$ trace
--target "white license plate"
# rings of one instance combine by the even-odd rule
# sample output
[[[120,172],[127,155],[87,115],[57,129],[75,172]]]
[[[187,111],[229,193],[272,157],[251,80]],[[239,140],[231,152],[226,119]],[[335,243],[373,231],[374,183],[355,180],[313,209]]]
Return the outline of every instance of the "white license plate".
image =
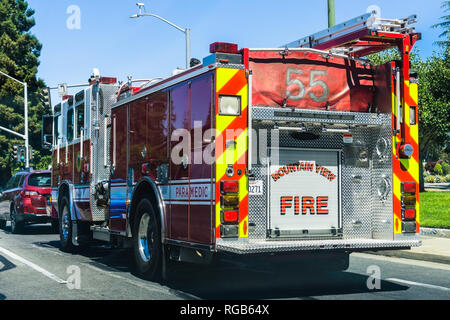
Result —
[[[263,195],[263,181],[261,180],[257,180],[255,181],[249,181],[249,194],[252,195]]]

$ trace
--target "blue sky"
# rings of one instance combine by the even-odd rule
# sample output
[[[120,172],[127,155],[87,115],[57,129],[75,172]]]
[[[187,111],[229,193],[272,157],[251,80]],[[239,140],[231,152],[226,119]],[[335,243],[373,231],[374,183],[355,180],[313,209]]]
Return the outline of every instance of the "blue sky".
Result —
[[[125,80],[128,75],[138,78],[167,77],[178,66],[185,66],[185,38],[183,33],[152,17],[144,17],[137,19],[129,19],[130,15],[137,13],[136,0],[28,0],[29,6],[35,10],[36,26],[31,30],[43,45],[38,76],[51,86],[61,83],[86,83],[94,67],[98,68],[103,76],[115,76],[120,80]],[[191,31],[191,56],[200,59],[209,54],[209,44],[216,41],[221,41],[237,43],[241,47],[276,47],[321,30],[327,27],[327,0],[305,1],[301,0],[138,0],[146,4],[146,11],[157,14],[183,27],[189,27]],[[342,0],[335,0],[336,14],[336,24],[365,13],[369,5],[376,5],[380,7],[384,18],[403,18],[415,13],[419,15],[416,31],[422,32],[422,39],[416,46],[424,57],[431,55],[437,48],[433,43],[438,37],[440,30],[430,28],[443,14],[440,0],[360,0],[356,1]],[[71,15],[66,12],[70,5],[79,6],[81,15],[80,29],[69,29],[66,24]]]

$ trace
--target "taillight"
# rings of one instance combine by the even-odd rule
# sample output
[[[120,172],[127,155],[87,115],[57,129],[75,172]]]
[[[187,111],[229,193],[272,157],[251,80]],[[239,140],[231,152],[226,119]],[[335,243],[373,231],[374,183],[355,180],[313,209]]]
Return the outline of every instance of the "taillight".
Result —
[[[39,193],[34,191],[27,190],[23,190],[22,192],[21,190],[21,196],[24,197],[30,197],[34,195],[39,195]]]
[[[235,208],[239,207],[239,196],[235,195],[223,195],[225,196],[221,196],[221,202],[222,208],[229,208],[227,207]]]
[[[402,233],[417,233],[416,213],[416,209],[415,208],[417,200],[416,195],[416,190],[417,184],[414,182],[401,182],[401,201],[402,211],[401,209],[402,228],[401,226]]]
[[[221,223],[220,230],[220,238],[239,238],[239,181],[221,181],[220,184],[220,206],[222,209],[220,216]]]
[[[402,196],[401,198],[401,202],[403,207],[408,206],[414,206],[416,202],[416,197],[414,196]]]
[[[239,193],[239,181],[221,181],[220,186],[221,197],[220,198],[220,204],[222,209],[221,214],[221,219],[220,236],[223,238],[235,238],[239,237],[239,206],[240,202]]]
[[[414,209],[402,209],[402,220],[415,220],[416,218],[416,210]]]
[[[222,211],[222,220],[221,222],[225,224],[233,224],[238,223],[239,217],[239,212],[236,210],[229,210],[225,211]]]
[[[221,192],[222,194],[233,193],[238,193],[239,189],[239,186],[238,181],[221,181]]]
[[[403,182],[402,185],[402,193],[415,193],[416,191],[416,183],[414,182]]]

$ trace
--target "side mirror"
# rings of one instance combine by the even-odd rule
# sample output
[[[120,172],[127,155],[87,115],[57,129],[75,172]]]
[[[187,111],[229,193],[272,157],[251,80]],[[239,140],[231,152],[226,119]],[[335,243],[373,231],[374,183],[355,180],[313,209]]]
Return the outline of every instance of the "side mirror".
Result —
[[[41,142],[42,148],[51,150],[53,145],[53,121],[54,117],[50,115],[44,115],[42,118],[41,140]]]

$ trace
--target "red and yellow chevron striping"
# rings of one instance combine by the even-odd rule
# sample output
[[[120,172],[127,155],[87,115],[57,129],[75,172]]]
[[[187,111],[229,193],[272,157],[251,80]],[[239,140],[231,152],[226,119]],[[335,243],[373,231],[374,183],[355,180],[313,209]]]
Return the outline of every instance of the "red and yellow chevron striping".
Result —
[[[220,238],[221,209],[220,198],[220,181],[239,181],[239,237],[248,237],[248,180],[246,175],[248,142],[247,137],[247,122],[248,90],[247,79],[245,70],[241,69],[218,68],[216,71],[216,122],[216,162],[215,166],[216,174],[216,237]],[[219,95],[233,95],[240,96],[241,100],[241,114],[237,116],[220,115],[218,103]],[[235,173],[233,177],[227,177],[226,171],[230,164],[233,168]],[[234,140],[234,148],[227,149],[227,141]]]
[[[394,234],[402,234],[401,225],[402,220],[401,217],[402,208],[401,203],[401,186],[402,182],[416,182],[416,205],[415,203],[417,228],[416,232],[419,232],[419,212],[420,208],[419,203],[419,165],[421,165],[419,160],[418,131],[418,98],[417,83],[410,83],[408,75],[408,80],[404,80],[402,84],[402,89],[403,97],[401,98],[402,110],[402,114],[398,115],[397,110],[395,86],[393,86],[392,97],[392,102],[393,128],[396,128],[396,120],[398,116],[402,116],[401,132],[393,136],[393,188]],[[400,145],[405,143],[410,144],[414,151],[412,155],[409,159],[401,158],[399,150]],[[416,119],[415,123],[411,123],[409,119]],[[411,116],[411,112],[415,112],[415,116]]]

